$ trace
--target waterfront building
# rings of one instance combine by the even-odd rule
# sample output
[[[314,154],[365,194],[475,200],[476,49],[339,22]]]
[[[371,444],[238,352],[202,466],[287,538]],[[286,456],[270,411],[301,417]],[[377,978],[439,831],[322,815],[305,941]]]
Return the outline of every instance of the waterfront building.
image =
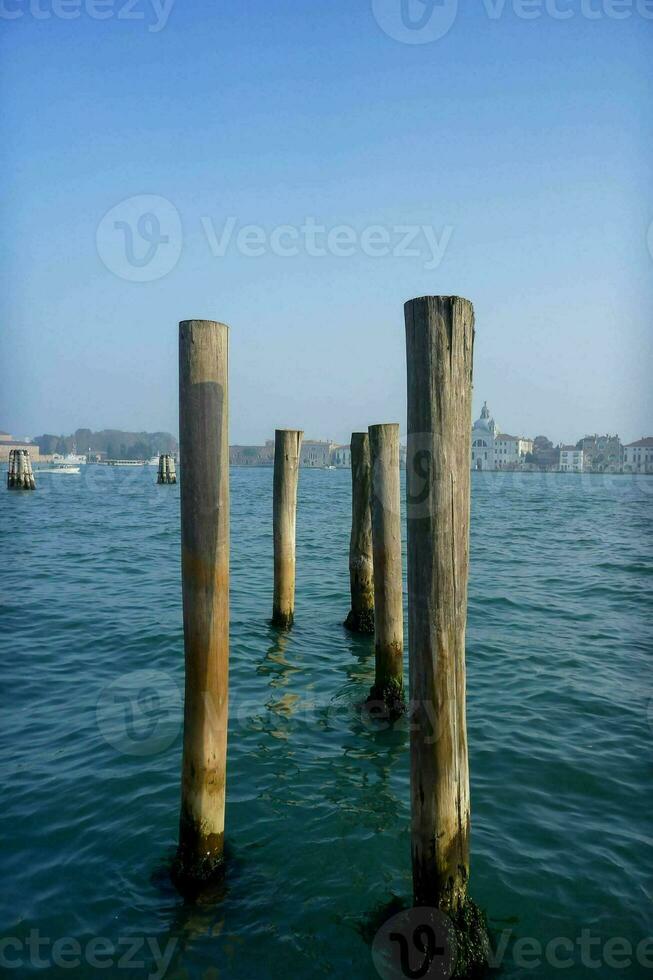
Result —
[[[11,434],[4,432],[0,432],[0,462],[8,462],[11,450],[18,449],[28,450],[31,462],[40,462],[41,460],[39,445],[25,440],[15,440]]]
[[[230,465],[243,466],[272,466],[274,458],[274,443],[268,440],[264,446],[256,446],[234,445],[229,447],[229,457]]]
[[[566,445],[560,446],[560,455],[559,470],[562,472],[582,472],[583,468],[583,450],[576,446]]]
[[[601,435],[596,434],[586,436],[578,442],[577,447],[583,450],[583,469],[594,472],[618,472],[621,466],[622,448],[618,435]]]
[[[504,433],[500,433],[495,436],[494,445],[495,469],[515,468],[524,462],[527,455],[533,453],[533,440],[523,437],[514,436]]]
[[[331,441],[309,440],[304,440],[302,443],[300,457],[300,465],[308,467],[325,467],[331,464],[331,455],[335,445]]]
[[[332,465],[339,467],[351,467],[351,450],[350,445],[337,445],[332,448],[331,461]]]
[[[473,469],[480,470],[495,470],[495,437],[499,431],[494,419],[490,415],[486,402],[484,402],[480,417],[474,424],[472,430],[472,437],[471,464]]]
[[[653,473],[653,437],[646,437],[624,446],[623,445],[622,465],[624,472],[639,473]]]

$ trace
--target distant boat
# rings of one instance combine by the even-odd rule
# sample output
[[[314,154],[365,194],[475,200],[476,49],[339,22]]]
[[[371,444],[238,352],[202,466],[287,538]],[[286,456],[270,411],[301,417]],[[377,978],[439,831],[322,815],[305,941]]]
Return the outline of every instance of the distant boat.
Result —
[[[142,460],[120,459],[105,459],[105,464],[109,466],[132,467],[141,467],[148,465],[147,461]]]
[[[77,474],[78,476],[80,472],[80,466],[71,463],[54,461],[50,464],[45,466],[35,466],[35,472],[39,473]]]
[[[150,458],[146,465],[153,466],[158,466],[159,462],[159,456],[158,454]]]
[[[68,453],[64,455],[55,453],[52,458],[52,463],[63,464],[68,464],[77,466],[87,464],[87,456],[74,453]]]

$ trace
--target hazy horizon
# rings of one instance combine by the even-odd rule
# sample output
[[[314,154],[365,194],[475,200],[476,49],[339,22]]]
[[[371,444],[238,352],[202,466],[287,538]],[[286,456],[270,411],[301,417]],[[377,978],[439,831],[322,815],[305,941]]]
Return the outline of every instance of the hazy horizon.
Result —
[[[650,382],[653,243],[650,68],[653,43],[645,0],[618,17],[607,0],[560,0],[531,19],[516,0],[468,6],[445,0],[422,33],[401,25],[398,0],[335,1],[300,13],[291,0],[209,3],[140,4],[141,18],[94,17],[80,0],[77,18],[32,15],[27,4],[14,0],[14,16],[2,15],[1,124],[5,162],[2,236],[6,279],[0,299],[2,376],[0,427],[17,436],[71,433],[78,427],[177,432],[177,321],[196,316],[230,323],[230,443],[260,444],[279,426],[301,427],[307,436],[347,443],[351,432],[379,421],[398,421],[405,433],[404,300],[429,293],[459,294],[473,300],[476,312],[474,419],[485,400],[502,431],[574,443],[585,434],[615,432],[627,443],[653,432],[653,387]],[[415,14],[429,7],[412,0]]]

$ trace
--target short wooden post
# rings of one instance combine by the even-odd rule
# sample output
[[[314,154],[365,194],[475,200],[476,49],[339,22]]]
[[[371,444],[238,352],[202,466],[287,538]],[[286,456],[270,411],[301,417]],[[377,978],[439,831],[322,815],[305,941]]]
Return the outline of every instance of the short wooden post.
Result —
[[[394,423],[369,426],[369,439],[371,462],[371,515],[375,619],[375,683],[370,694],[370,701],[382,700],[385,704],[391,718],[399,715],[404,708],[403,681],[403,599],[400,488],[399,425]]]
[[[228,326],[214,321],[190,320],[179,324],[179,376],[180,446],[183,474],[180,493],[185,667],[185,701],[179,846],[175,867],[177,880],[210,878],[223,860],[228,700],[229,621],[229,467],[228,444]]]
[[[160,454],[159,460],[157,480],[157,484],[176,484],[176,474],[174,458],[171,454]]]
[[[273,487],[273,535],[274,557],[274,586],[272,624],[283,629],[291,628],[294,619],[296,514],[297,491],[300,455],[303,432],[299,430],[276,430]]]
[[[407,476],[408,587],[411,727],[412,855],[414,903],[437,908],[451,916],[468,958],[482,960],[487,953],[487,935],[482,917],[467,895],[469,872],[470,802],[466,716],[465,639],[469,553],[472,370],[473,366],[474,314],[471,302],[459,297],[427,296],[405,303],[408,415]]]
[[[372,536],[370,506],[371,484],[371,467],[368,432],[353,432],[351,438],[352,520],[349,554],[349,566],[351,601],[351,608],[344,624],[346,628],[352,631],[366,634],[374,634],[374,594]]]
[[[10,450],[8,467],[7,484],[8,489],[19,489],[34,490],[36,485],[28,450],[24,449],[14,449]]]

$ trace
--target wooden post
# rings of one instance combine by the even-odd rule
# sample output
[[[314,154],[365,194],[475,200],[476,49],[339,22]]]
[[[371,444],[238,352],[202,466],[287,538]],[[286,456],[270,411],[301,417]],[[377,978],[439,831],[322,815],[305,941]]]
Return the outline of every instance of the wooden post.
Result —
[[[174,458],[171,454],[160,454],[159,460],[157,480],[157,484],[176,484],[176,474]]]
[[[399,425],[394,423],[369,426],[369,438],[371,462],[371,515],[375,619],[375,683],[368,700],[385,702],[390,717],[397,717],[404,709],[403,685],[403,598],[400,493]]]
[[[10,450],[9,457],[7,480],[7,489],[19,489],[34,490],[36,485],[28,450],[22,449]]]
[[[408,587],[411,725],[412,866],[415,904],[438,908],[452,918],[458,932],[458,945],[466,943],[466,956],[483,958],[487,953],[487,935],[482,917],[467,895],[469,873],[470,798],[466,717],[465,640],[469,554],[472,371],[473,367],[474,311],[470,301],[457,297],[426,296],[405,303],[408,422],[407,473]]]
[[[228,702],[229,618],[229,477],[228,434],[228,326],[214,321],[190,320],[179,324],[180,441],[183,479],[181,485],[182,580],[185,654],[185,701],[179,846],[175,867],[177,879],[208,879],[221,864],[223,857]]]
[[[274,587],[272,624],[285,630],[292,626],[294,618],[296,514],[297,488],[302,436],[303,432],[299,430],[275,430],[275,442],[273,498]]]
[[[351,608],[344,624],[346,628],[352,631],[366,634],[374,634],[374,590],[371,517],[370,510],[371,480],[371,467],[368,432],[353,432],[351,438],[352,520],[349,554],[349,564],[351,603]]]

